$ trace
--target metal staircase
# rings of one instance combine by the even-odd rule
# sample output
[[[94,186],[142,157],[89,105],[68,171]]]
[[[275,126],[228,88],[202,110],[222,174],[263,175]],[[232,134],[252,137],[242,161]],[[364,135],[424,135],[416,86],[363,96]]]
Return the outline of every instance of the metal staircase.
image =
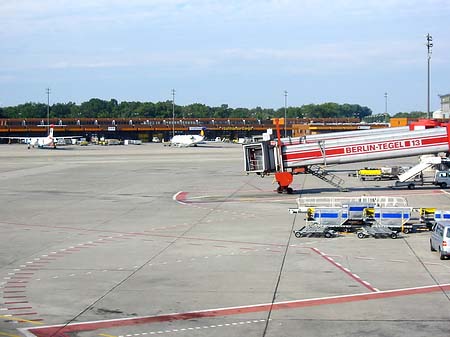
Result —
[[[318,165],[311,165],[307,167],[306,171],[311,174],[337,188],[342,192],[348,192],[348,189],[345,187],[343,185],[345,181],[336,175],[329,172],[325,170],[321,167]]]

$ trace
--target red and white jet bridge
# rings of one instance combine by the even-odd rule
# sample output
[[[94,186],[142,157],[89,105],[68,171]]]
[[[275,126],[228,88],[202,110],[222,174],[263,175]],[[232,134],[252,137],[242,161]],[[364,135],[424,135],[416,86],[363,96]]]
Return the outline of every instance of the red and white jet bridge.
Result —
[[[278,126],[277,127],[277,141],[270,140],[243,145],[245,168],[246,173],[254,173],[262,176],[274,174],[278,185],[277,191],[291,193],[294,191],[288,186],[292,183],[294,174],[303,173],[310,173],[340,188],[341,182],[332,180],[334,178],[327,177],[320,165],[350,163],[413,156],[427,154],[448,153],[450,149],[450,125],[430,120],[421,120],[408,127],[391,128],[359,131],[352,131],[306,136],[298,138],[281,138]]]

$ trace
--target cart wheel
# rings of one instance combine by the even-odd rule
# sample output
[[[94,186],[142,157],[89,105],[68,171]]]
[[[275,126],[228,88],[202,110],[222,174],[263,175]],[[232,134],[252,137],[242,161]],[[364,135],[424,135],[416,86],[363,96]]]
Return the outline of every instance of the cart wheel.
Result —
[[[408,187],[408,189],[412,190],[415,189],[415,185],[413,184],[409,184]]]
[[[299,231],[295,232],[294,233],[295,237],[300,238],[301,236],[301,232],[297,232]]]
[[[293,189],[290,187],[288,187],[286,191],[287,191],[287,194],[292,194],[293,193]]]
[[[404,234],[409,234],[410,233],[410,229],[408,228],[404,228],[403,231]]]
[[[357,236],[359,239],[363,239],[365,236],[363,232],[359,232],[358,231]]]
[[[396,232],[392,232],[394,233],[391,233],[390,237],[393,239],[396,239],[398,236]]]
[[[333,235],[329,232],[325,232],[325,237],[327,238],[331,238],[332,236]]]

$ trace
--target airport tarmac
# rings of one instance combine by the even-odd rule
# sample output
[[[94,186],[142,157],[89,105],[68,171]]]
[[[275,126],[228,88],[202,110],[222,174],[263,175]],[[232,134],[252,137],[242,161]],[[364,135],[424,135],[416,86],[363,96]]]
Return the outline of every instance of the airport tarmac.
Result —
[[[235,144],[209,143],[195,148],[171,148],[160,145],[68,147],[60,150],[29,150],[23,145],[0,145],[0,336],[96,336],[117,337],[146,336],[314,336],[450,336],[450,260],[439,261],[438,253],[429,250],[429,232],[409,234],[397,239],[358,239],[353,233],[334,238],[296,238],[292,231],[301,227],[305,219],[301,214],[290,215],[287,208],[296,207],[296,197],[382,195],[406,197],[411,207],[434,207],[450,210],[450,191],[428,186],[411,190],[389,188],[393,181],[361,181],[347,174],[353,169],[381,164],[376,162],[342,165],[328,168],[347,181],[349,192],[343,193],[310,175],[296,175],[294,182],[295,195],[276,194],[272,177],[247,176],[243,172],[242,148]],[[412,165],[418,158],[404,158],[380,163],[395,165]]]

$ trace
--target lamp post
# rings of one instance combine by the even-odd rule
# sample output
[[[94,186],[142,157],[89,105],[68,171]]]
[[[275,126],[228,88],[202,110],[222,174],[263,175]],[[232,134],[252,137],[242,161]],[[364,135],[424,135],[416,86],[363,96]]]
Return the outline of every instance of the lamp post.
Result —
[[[46,88],[47,100],[47,133],[49,133],[49,125],[50,127],[49,120],[49,100],[50,92],[50,88]]]
[[[387,116],[388,112],[388,93],[386,92],[384,93],[385,103],[385,113]]]
[[[286,139],[287,135],[287,97],[288,93],[285,89],[284,94],[284,136]]]
[[[432,40],[432,36],[428,33],[426,37],[427,40],[427,44],[426,44],[428,52],[427,63],[427,70],[428,68],[427,75],[427,115],[429,119],[431,119],[430,106],[430,63],[432,51],[431,49],[433,46]]]
[[[172,132],[173,138],[175,135],[175,123],[174,125],[175,117],[175,89],[173,89],[171,90],[172,94]]]

